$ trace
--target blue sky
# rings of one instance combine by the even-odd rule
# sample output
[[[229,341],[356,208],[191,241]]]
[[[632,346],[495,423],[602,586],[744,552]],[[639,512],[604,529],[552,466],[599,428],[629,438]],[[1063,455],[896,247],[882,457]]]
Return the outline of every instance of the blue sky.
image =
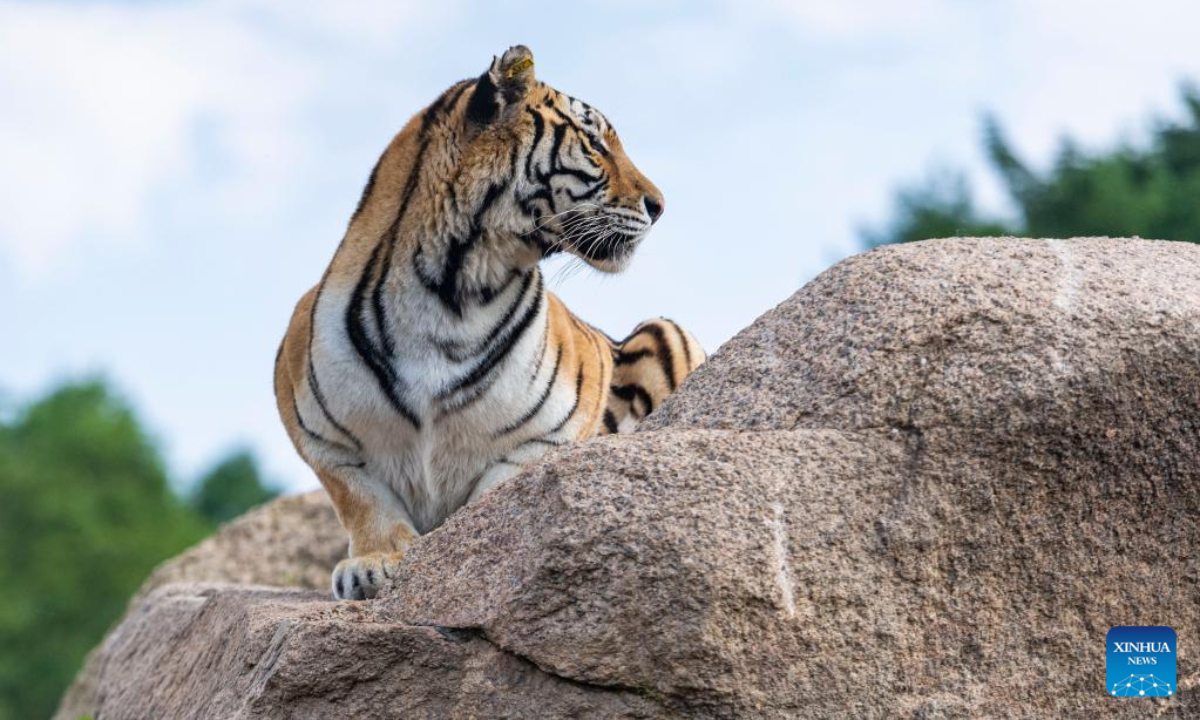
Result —
[[[601,108],[616,125],[633,160],[666,194],[667,212],[624,275],[574,274],[554,288],[579,315],[619,336],[646,316],[669,315],[690,327],[710,351],[830,264],[859,250],[857,228],[886,220],[894,188],[940,165],[963,166],[990,207],[1005,209],[978,152],[981,112],[995,110],[1023,155],[1044,165],[1064,132],[1095,148],[1144,135],[1150,114],[1176,115],[1179,83],[1200,77],[1194,34],[1200,6],[1184,0],[1098,3],[1079,0],[789,2],[778,0],[552,2],[319,2],[315,0],[215,0],[211,2],[0,2],[0,306],[0,390],[9,402],[28,398],[62,379],[100,371],[113,379],[158,434],[175,474],[187,478],[239,443],[258,450],[271,477],[292,489],[315,487],[315,479],[293,452],[275,414],[270,384],[273,355],[295,300],[318,279],[338,241],[372,164],[398,128],[454,80],[480,74],[493,55],[518,42],[533,48],[540,78]]]

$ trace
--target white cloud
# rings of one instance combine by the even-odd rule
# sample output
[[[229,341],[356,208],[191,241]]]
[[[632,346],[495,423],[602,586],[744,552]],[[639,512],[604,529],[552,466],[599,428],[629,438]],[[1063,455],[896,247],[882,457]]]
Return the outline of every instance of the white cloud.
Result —
[[[985,170],[979,147],[980,115],[995,112],[1019,153],[1038,168],[1051,162],[1063,137],[1068,135],[1087,147],[1101,149],[1123,140],[1143,141],[1150,113],[1176,114],[1179,83],[1189,78],[1200,78],[1200,56],[1194,52],[1194,29],[1200,8],[1189,0],[1096,3],[1092,0],[1018,0],[1001,4],[959,2],[955,0],[918,0],[900,3],[877,0],[837,3],[800,0],[765,0],[804,45],[826,56],[834,94],[819,112],[843,113],[849,127],[857,121],[849,107],[870,105],[870,100],[854,98],[868,93],[892,99],[892,114],[873,117],[876,137],[903,127],[926,156],[923,165],[944,164],[970,167],[986,204],[999,210],[1005,203],[995,176]],[[917,124],[945,128],[948,115],[960,118],[953,135],[937,136],[914,128]],[[926,167],[916,166],[895,180],[920,178]]]
[[[834,44],[859,46],[876,43],[898,41],[912,42],[934,35],[952,26],[954,20],[960,19],[959,11],[963,4],[940,0],[907,0],[900,2],[889,0],[858,0],[847,2],[827,2],[816,0],[766,0],[766,6],[788,19],[807,37],[822,44]]]
[[[217,4],[221,13],[239,17],[249,22],[263,22],[288,33],[327,43],[351,43],[379,50],[392,49],[415,27],[444,22],[455,17],[459,9],[457,2],[421,2],[417,0],[356,0],[352,4],[331,2],[323,0],[220,0]],[[207,12],[212,6],[205,6]]]
[[[225,176],[212,199],[225,205],[213,211],[236,215],[252,205],[244,199],[252,194],[254,211],[267,215],[284,195],[313,144],[307,111],[332,79],[331,67],[319,64],[306,43],[348,46],[359,54],[390,47],[407,32],[450,11],[422,10],[417,2],[365,2],[349,13],[343,6],[314,1],[232,0],[215,4],[179,3],[148,6],[140,4],[0,3],[0,96],[6,99],[0,117],[0,190],[7,208],[0,216],[0,256],[12,259],[18,279],[40,278],[89,250],[146,242],[154,204],[166,191],[201,173],[214,148],[199,148],[202,142],[217,144]]]

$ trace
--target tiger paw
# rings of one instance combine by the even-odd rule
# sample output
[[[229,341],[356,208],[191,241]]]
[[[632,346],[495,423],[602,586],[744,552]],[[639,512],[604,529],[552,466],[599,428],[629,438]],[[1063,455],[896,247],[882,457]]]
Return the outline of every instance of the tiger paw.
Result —
[[[360,600],[374,598],[387,579],[393,576],[404,555],[400,553],[371,553],[342,560],[335,568],[332,575],[332,587],[335,598],[342,600]]]

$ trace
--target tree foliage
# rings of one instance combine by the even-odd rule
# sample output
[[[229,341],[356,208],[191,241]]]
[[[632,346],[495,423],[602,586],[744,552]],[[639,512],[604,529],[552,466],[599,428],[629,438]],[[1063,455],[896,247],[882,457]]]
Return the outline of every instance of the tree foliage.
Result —
[[[1011,234],[1009,228],[999,221],[983,218],[975,209],[965,177],[960,173],[944,171],[932,174],[921,184],[901,189],[897,195],[895,216],[891,223],[881,231],[867,229],[862,232],[864,240],[868,246],[946,237],[993,236]]]
[[[196,511],[214,523],[224,522],[240,515],[248,509],[268,501],[277,495],[277,491],[264,485],[254,457],[247,451],[243,450],[234,453],[211,470],[199,481],[192,497],[192,504]]]
[[[1185,116],[1181,122],[1155,120],[1149,142],[1142,147],[1124,144],[1103,152],[1085,153],[1070,139],[1064,140],[1051,169],[1039,175],[1013,150],[998,122],[990,118],[985,124],[985,151],[991,169],[997,173],[1016,214],[1011,218],[990,218],[977,208],[965,180],[958,174],[938,174],[898,192],[893,219],[883,230],[863,230],[863,241],[870,246],[938,237],[978,235],[1022,235],[1036,237],[1062,237],[1095,235],[1130,236],[1200,242],[1200,161],[1200,95],[1195,88],[1185,88],[1182,94]]]
[[[238,502],[254,504],[264,498],[252,458],[242,452],[216,467],[202,493],[201,514],[173,493],[162,458],[128,406],[99,381],[65,385],[16,413],[11,421],[0,425],[0,720],[48,717],[85,656],[124,611],[127,600],[156,564],[203,538],[212,528],[207,509],[217,507],[222,517],[238,513]]]

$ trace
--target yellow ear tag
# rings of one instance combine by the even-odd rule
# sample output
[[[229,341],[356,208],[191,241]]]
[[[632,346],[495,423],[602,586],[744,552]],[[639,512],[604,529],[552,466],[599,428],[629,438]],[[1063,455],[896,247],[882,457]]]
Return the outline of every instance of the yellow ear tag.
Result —
[[[535,65],[532,58],[526,57],[517,62],[506,71],[505,78],[511,78],[526,71]]]

